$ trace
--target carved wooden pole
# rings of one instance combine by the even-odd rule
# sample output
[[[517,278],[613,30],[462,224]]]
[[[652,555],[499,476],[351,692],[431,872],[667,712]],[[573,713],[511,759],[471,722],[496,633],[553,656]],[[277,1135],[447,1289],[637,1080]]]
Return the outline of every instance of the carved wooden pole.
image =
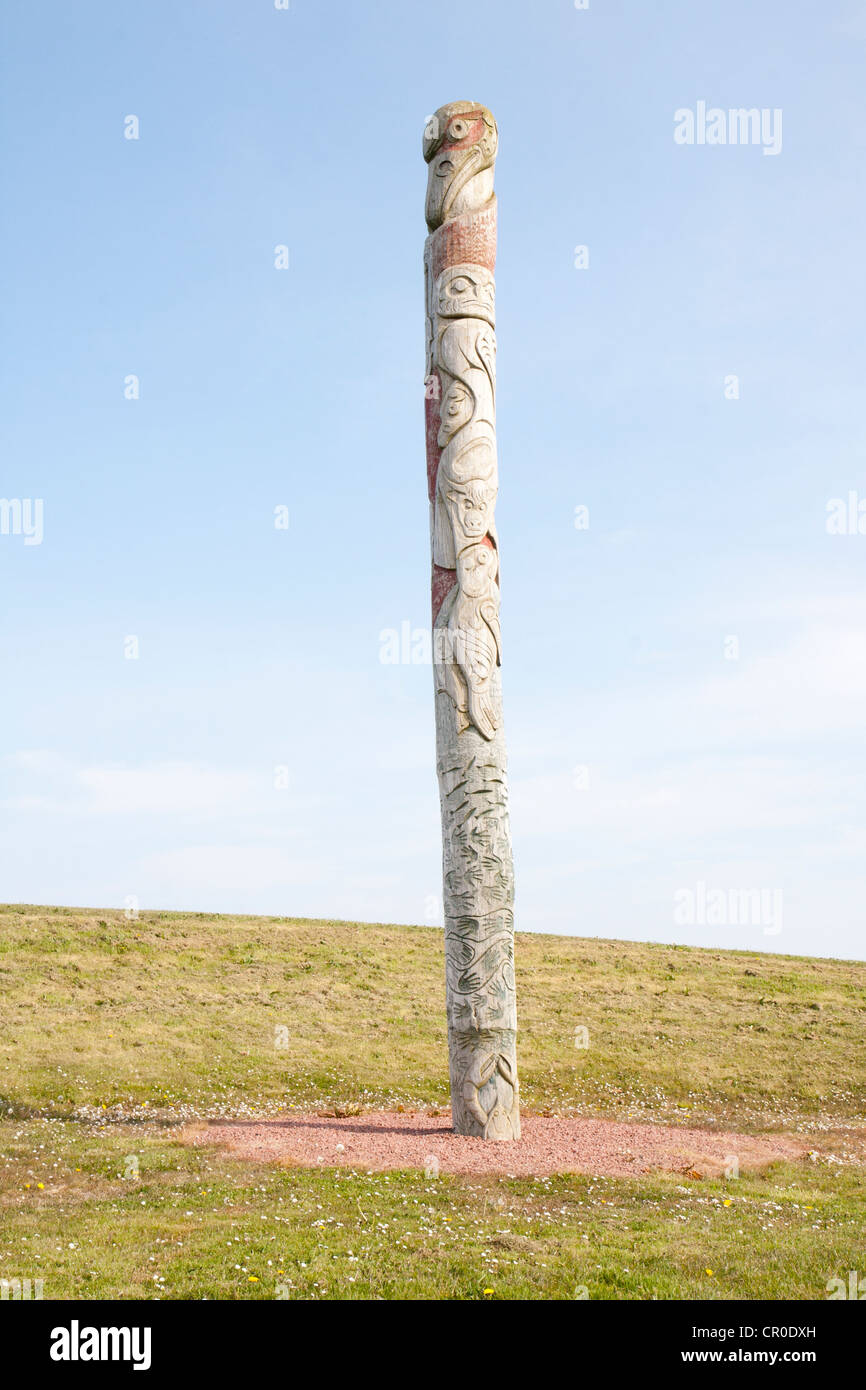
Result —
[[[438,774],[442,817],[447,1011],[453,1128],[459,1133],[500,1140],[520,1138],[516,1050],[516,1007],[513,961],[513,877],[500,680],[499,559],[494,513],[498,484],[495,425],[495,300],[496,202],[492,180],[499,133],[490,111],[467,101],[441,107],[425,127],[423,153],[429,167],[425,214],[430,233],[425,244],[427,472],[431,515],[433,636]]]

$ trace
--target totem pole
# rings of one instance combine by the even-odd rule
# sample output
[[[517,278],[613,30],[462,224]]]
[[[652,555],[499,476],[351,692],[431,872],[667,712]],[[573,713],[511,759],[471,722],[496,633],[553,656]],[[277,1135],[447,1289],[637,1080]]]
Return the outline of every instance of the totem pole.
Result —
[[[513,960],[513,877],[500,680],[499,557],[494,511],[498,485],[495,421],[495,305],[496,198],[492,187],[499,132],[488,109],[469,102],[454,102],[439,109],[426,125],[422,152],[429,167],[425,214],[429,231],[424,250],[426,326],[426,434],[432,558],[432,600],[437,759],[442,822],[447,1014],[453,1127],[456,1132],[495,1141],[520,1137],[516,1052],[516,1007]]]

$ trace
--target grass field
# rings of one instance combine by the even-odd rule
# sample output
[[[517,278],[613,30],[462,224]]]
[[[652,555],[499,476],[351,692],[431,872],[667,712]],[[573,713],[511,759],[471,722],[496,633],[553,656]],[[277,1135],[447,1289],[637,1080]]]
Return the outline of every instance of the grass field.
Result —
[[[809,1133],[813,1157],[727,1182],[657,1175],[624,1180],[578,1177],[526,1180],[385,1175],[256,1166],[177,1142],[178,1127],[193,1117],[312,1109],[413,1108],[448,1103],[441,933],[434,929],[152,912],[128,922],[121,913],[14,906],[0,911],[0,1278],[43,1279],[44,1297],[272,1298],[276,1297],[615,1298],[825,1298],[828,1279],[866,1268],[863,1148],[866,966],[857,963],[519,934],[517,954],[522,1100],[527,1110],[718,1124],[750,1131],[785,1128]],[[574,1045],[578,1028],[588,1030],[588,1047]]]

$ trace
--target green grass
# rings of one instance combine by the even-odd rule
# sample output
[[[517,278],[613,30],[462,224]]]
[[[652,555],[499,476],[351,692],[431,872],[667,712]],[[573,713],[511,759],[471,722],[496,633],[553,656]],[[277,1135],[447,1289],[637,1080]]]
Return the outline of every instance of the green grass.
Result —
[[[276,1298],[573,1298],[584,1288],[590,1298],[825,1298],[827,1279],[865,1268],[862,1148],[866,966],[845,962],[569,938],[517,936],[522,1094],[527,1110],[808,1130],[815,1158],[729,1181],[662,1176],[617,1180],[574,1176],[526,1180],[290,1169],[250,1164],[178,1142],[178,1125],[195,1115],[447,1104],[442,937],[435,929],[162,913],[127,922],[120,913],[10,906],[0,912],[0,1278],[43,1278],[45,1297]],[[574,1047],[578,1026],[589,1029],[589,1048]]]
[[[82,1105],[192,1106],[200,1113],[273,1104],[414,1105],[447,1102],[442,933],[429,928],[158,913],[128,923],[121,913],[16,907],[0,909],[0,1094],[16,1102],[63,1110]],[[705,1117],[762,1129],[819,1117],[823,1123],[843,1123],[866,1112],[863,1048],[866,1031],[866,966],[854,963],[631,943],[517,934],[519,1051],[523,1102],[530,1109],[642,1117]],[[575,1028],[589,1029],[589,1048],[575,1047]]]
[[[822,1298],[829,1278],[863,1266],[862,1192],[856,1174],[813,1164],[779,1166],[770,1176],[699,1182],[667,1177],[615,1180],[573,1176],[531,1180],[428,1178],[418,1171],[384,1174],[255,1166],[173,1143],[157,1126],[133,1132],[125,1125],[85,1128],[68,1121],[41,1119],[0,1125],[4,1161],[0,1277],[43,1278],[45,1298],[508,1298],[636,1298]],[[131,1155],[138,1159],[140,1177],[124,1178]]]

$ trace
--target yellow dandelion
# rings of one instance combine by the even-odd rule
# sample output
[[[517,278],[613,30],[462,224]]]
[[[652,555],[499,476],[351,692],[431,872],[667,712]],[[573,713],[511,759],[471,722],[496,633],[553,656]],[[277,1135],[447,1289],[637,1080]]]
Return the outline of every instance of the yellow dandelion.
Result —
[[[39,1190],[44,1190],[44,1183],[40,1182],[36,1184]]]
[[[257,1276],[249,1276],[248,1282],[259,1282],[259,1280]]]
[[[486,1288],[483,1292],[485,1296],[493,1295],[494,1291],[492,1288]]]
[[[707,1268],[706,1267],[705,1272],[708,1276],[713,1277],[713,1272],[711,1269]]]
[[[732,1199],[724,1199],[723,1204],[723,1206],[728,1207],[732,1206]]]

